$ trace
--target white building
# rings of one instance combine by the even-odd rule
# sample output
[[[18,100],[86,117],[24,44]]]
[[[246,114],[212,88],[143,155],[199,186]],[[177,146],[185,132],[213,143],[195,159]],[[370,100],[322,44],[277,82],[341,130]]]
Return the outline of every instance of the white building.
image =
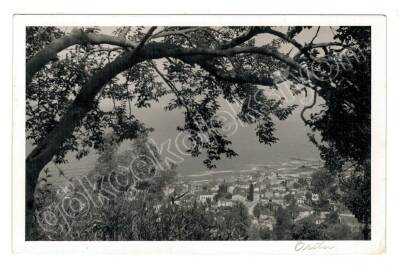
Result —
[[[203,193],[199,195],[199,198],[200,202],[204,203],[208,200],[213,200],[213,199],[216,194],[214,193]]]
[[[235,201],[245,202],[246,200],[247,199],[243,196],[239,194],[236,194],[232,196],[232,200]]]
[[[233,202],[230,200],[222,199],[218,201],[218,207],[231,207],[233,206]]]

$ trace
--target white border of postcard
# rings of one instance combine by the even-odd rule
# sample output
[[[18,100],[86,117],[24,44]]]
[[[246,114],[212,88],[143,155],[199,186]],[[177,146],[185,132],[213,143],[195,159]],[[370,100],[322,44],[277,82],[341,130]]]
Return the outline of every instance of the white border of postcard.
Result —
[[[385,252],[386,220],[386,89],[386,17],[381,15],[14,15],[13,52],[13,158],[12,213],[13,251],[19,253],[23,252],[50,253],[82,252],[103,253],[143,253],[156,254],[173,253],[196,254],[286,254],[379,254]],[[232,26],[257,25],[283,26],[287,25],[328,26],[351,25],[372,27],[372,183],[372,204],[371,241],[365,241],[223,241],[153,241],[115,242],[25,241],[25,209],[24,205],[25,187],[25,33],[25,26],[124,26],[128,25],[149,26],[157,25],[214,26],[228,25]]]

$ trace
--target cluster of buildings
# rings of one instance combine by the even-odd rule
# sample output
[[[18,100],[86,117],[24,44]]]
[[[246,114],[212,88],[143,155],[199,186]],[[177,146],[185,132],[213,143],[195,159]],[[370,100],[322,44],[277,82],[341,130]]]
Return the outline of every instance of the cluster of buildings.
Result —
[[[320,200],[319,195],[310,192],[311,174],[321,167],[318,163],[311,164],[297,163],[292,164],[285,163],[280,167],[272,169],[265,168],[261,168],[249,174],[240,174],[223,179],[219,181],[213,179],[207,180],[198,180],[186,181],[183,179],[165,188],[164,192],[166,196],[172,196],[182,194],[181,199],[175,203],[195,202],[206,203],[210,208],[231,207],[236,203],[243,203],[247,208],[250,216],[254,225],[267,227],[272,230],[275,223],[275,212],[279,207],[284,208],[288,207],[291,203],[295,203],[297,207],[298,213],[296,221],[313,215],[316,224],[322,223],[331,210],[337,210],[339,206],[334,203],[329,203],[329,207],[316,213],[313,209],[312,205]],[[353,215],[346,213],[342,213],[338,218],[349,224],[355,230],[359,228],[359,224]],[[256,207],[258,207],[257,213],[253,212]]]

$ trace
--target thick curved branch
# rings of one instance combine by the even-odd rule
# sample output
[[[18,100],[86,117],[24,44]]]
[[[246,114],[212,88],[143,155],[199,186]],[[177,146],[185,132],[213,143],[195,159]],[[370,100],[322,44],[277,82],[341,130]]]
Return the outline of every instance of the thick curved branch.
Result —
[[[103,34],[91,33],[87,33],[79,29],[75,28],[67,35],[55,40],[47,45],[31,58],[26,64],[26,83],[27,87],[31,83],[33,76],[49,62],[57,59],[57,54],[71,46],[79,44],[106,44],[124,47],[137,48],[138,43],[126,39],[125,35],[130,28],[126,27],[120,36],[115,36]],[[178,31],[161,32],[149,37],[151,39],[162,37],[175,34],[182,34],[199,30],[203,28],[189,28],[184,30]],[[233,47],[232,44],[226,47]]]
[[[46,46],[29,60],[26,65],[26,83],[27,87],[31,83],[33,76],[49,62],[53,60],[57,59],[57,54],[68,47],[78,44],[106,44],[124,47],[136,48],[139,44],[128,40],[123,36],[114,36],[102,34],[91,33],[87,33],[75,28],[70,34],[55,40]],[[250,27],[247,32],[233,39],[230,42],[219,45],[219,50],[231,49],[249,40],[258,34],[267,32],[287,39],[286,35],[280,32],[272,30],[268,27]],[[189,28],[184,30],[178,31],[162,32],[149,37],[151,39],[165,36],[173,34],[181,34],[198,30],[203,30],[203,28]],[[291,41],[295,46],[300,48],[298,43]]]
[[[55,40],[47,45],[30,59],[26,64],[26,84],[27,86],[31,83],[33,76],[49,62],[57,59],[57,54],[62,51],[74,45],[81,44],[106,44],[124,47],[128,47],[135,48],[138,44],[134,42],[128,40],[124,37],[120,37],[102,34],[90,33],[86,33],[79,29],[73,29],[71,33],[67,35]]]

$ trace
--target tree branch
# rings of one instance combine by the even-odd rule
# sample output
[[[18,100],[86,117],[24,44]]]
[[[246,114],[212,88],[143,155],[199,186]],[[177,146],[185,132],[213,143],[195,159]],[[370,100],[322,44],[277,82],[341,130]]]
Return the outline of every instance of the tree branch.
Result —
[[[264,31],[262,32],[267,33],[268,33],[272,35],[276,36],[290,43],[294,46],[300,51],[301,51],[304,49],[303,45],[302,45],[294,39],[287,36],[287,34],[285,34],[279,31],[275,30],[270,27],[265,27]]]
[[[152,67],[157,73],[164,82],[172,91],[176,96],[180,102],[186,109],[188,113],[190,112],[189,108],[186,103],[184,98],[181,95],[179,91],[173,83],[169,79],[165,77],[161,71],[157,68],[156,64],[152,61],[150,61]]]
[[[318,35],[318,34],[320,30],[320,25],[317,29],[317,30],[314,36],[310,42],[307,46],[311,46]]]
[[[317,97],[317,89],[313,89],[314,92],[313,97],[313,102],[309,105],[304,107],[301,112],[300,114],[302,121],[306,124],[304,125],[309,125],[310,123],[304,116],[305,111],[308,109],[310,109],[315,106]]]
[[[266,86],[271,86],[275,84],[275,80],[269,76],[258,76],[253,74],[249,72],[244,72],[238,69],[237,71],[224,71],[207,62],[198,62],[199,65],[205,70],[218,79],[224,81],[237,83],[244,84],[248,83]]]
[[[351,46],[343,45],[342,43],[338,42],[322,42],[324,43],[319,43],[308,45],[305,47],[304,47],[302,51],[298,51],[298,52],[293,58],[295,59],[299,57],[304,52],[306,52],[312,49],[317,48],[321,48],[323,49],[327,47],[334,46],[339,46],[343,48],[349,47]]]
[[[124,47],[128,47],[135,48],[138,44],[134,42],[128,40],[124,37],[118,37],[109,35],[92,33],[86,33],[79,29],[75,28],[67,35],[55,40],[47,45],[30,59],[26,64],[26,84],[27,86],[31,83],[33,76],[49,62],[53,60],[57,59],[57,54],[63,50],[74,45],[90,43],[91,44],[106,44]]]
[[[223,49],[227,49],[232,48],[241,44],[249,40],[253,37],[259,33],[260,33],[258,29],[260,28],[256,27],[249,27],[249,29],[243,34],[233,39],[229,42],[223,44],[218,48]]]
[[[135,49],[135,52],[139,51],[144,45],[149,38],[150,40],[150,38],[152,34],[156,29],[157,28],[156,26],[152,26],[145,35]]]

